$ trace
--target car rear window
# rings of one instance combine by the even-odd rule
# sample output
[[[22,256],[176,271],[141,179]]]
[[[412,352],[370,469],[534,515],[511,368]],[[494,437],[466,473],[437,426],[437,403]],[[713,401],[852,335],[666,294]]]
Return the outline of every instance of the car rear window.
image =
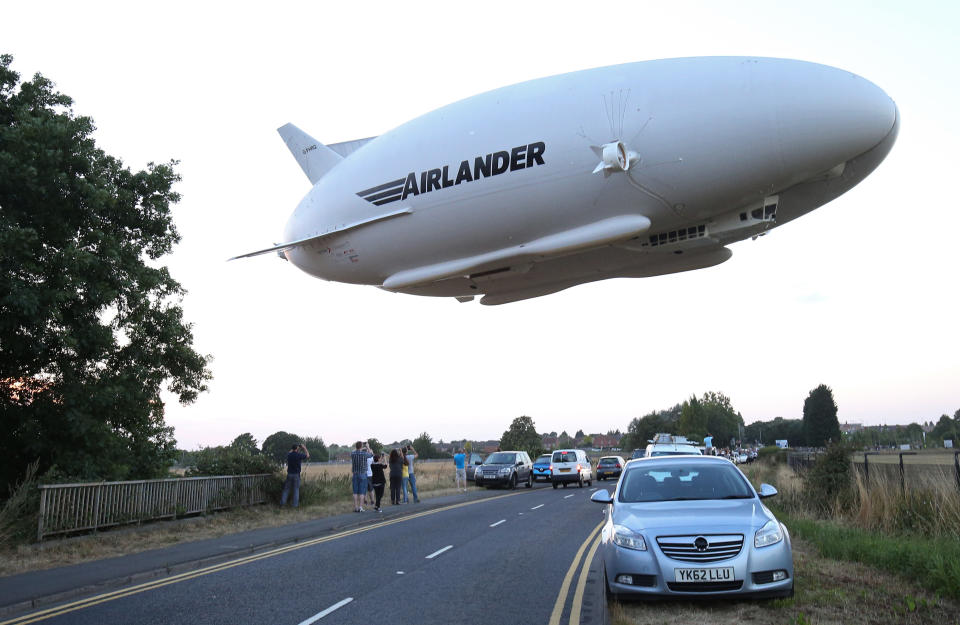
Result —
[[[647,465],[642,468],[628,470],[624,476],[619,495],[619,502],[645,502],[695,500],[752,498],[753,494],[741,474],[732,464],[725,464],[692,466],[688,467]]]
[[[618,463],[618,460],[613,458],[602,458],[599,462],[600,465],[614,465]]]
[[[555,452],[553,455],[553,462],[577,462],[577,456],[575,452]]]

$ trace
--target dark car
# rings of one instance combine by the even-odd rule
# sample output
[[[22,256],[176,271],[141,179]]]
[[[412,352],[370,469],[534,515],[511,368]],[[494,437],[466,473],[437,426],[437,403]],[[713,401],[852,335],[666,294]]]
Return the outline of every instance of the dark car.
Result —
[[[478,467],[483,464],[483,456],[477,453],[471,453],[465,464],[466,476],[467,480],[473,481],[475,476],[475,472]]]
[[[596,473],[598,481],[610,478],[618,479],[622,472],[625,462],[623,458],[619,456],[608,456],[606,457],[601,457],[597,464]]]
[[[533,481],[543,480],[544,481],[550,482],[551,478],[551,460],[552,456],[550,453],[539,456],[533,464]]]
[[[531,488],[533,479],[532,463],[526,451],[499,451],[489,455],[482,465],[476,468],[474,477],[477,486],[494,486],[501,485],[513,489],[520,483],[525,483],[526,487]]]

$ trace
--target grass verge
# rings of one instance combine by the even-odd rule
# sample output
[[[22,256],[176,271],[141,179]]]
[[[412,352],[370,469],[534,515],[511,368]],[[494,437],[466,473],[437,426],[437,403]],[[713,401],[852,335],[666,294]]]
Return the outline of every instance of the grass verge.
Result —
[[[839,560],[855,561],[882,569],[914,580],[928,590],[960,600],[960,542],[956,539],[902,535],[894,536],[883,535],[853,527],[842,526],[832,522],[799,518],[795,518],[780,510],[776,510],[777,517],[791,530],[791,535],[800,537],[816,546],[821,555]]]

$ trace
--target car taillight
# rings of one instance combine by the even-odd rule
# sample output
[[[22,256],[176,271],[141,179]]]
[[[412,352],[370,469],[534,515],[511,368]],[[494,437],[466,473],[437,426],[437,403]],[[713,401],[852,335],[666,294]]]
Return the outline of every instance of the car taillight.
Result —
[[[621,465],[618,463],[616,463],[615,466],[615,468],[621,468]]]
[[[553,469],[553,465],[551,465],[553,464],[549,465],[549,469],[552,473]]]
[[[581,470],[581,466],[578,462],[577,469],[579,471]]]

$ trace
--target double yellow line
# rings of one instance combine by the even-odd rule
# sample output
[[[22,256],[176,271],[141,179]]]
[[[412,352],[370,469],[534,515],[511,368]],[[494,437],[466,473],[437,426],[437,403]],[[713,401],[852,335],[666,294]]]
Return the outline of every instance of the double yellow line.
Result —
[[[575,555],[563,581],[549,621],[549,625],[560,625],[561,618],[576,570],[580,567],[580,572],[572,602],[569,621],[569,625],[579,625],[583,597],[590,565],[599,545],[600,539],[598,533],[606,521],[603,521],[592,530]],[[590,547],[586,557],[581,563],[582,556],[589,545]]]
[[[505,497],[516,496],[518,492],[456,504],[413,514],[396,519],[348,530],[320,538],[313,539],[215,565],[118,590],[97,595],[70,603],[28,614],[10,620],[0,621],[0,625],[24,625],[44,620],[103,603],[185,581],[308,547],[380,528],[390,525],[409,521],[429,515]]]

